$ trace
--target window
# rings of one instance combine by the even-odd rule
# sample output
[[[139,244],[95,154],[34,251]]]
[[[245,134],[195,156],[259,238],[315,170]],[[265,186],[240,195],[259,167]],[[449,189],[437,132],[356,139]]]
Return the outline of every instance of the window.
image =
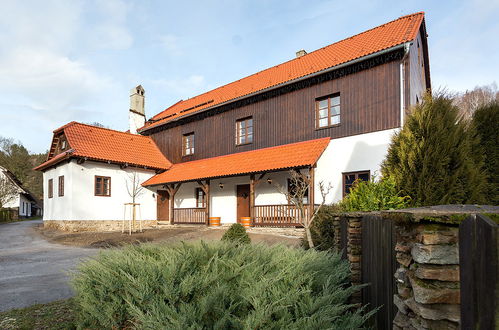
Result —
[[[248,144],[253,142],[253,121],[252,117],[246,117],[248,118],[241,119],[236,121],[236,144],[239,145]]]
[[[62,140],[61,145],[61,150],[65,150],[67,145],[67,144],[66,140]]]
[[[370,179],[370,171],[359,171],[357,172],[343,173],[343,196],[346,196],[350,191],[350,190],[357,180],[365,181],[369,181]]]
[[[48,198],[52,198],[53,196],[53,179],[49,179],[48,182]]]
[[[315,108],[316,116],[316,128],[322,128],[341,124],[340,123],[340,94],[336,94],[331,96],[321,99],[316,100]]]
[[[59,176],[58,179],[58,196],[60,197],[64,196],[64,176]]]
[[[306,189],[303,198],[303,204],[308,204],[309,202],[309,191],[308,187],[304,187],[306,183],[303,183],[303,186],[301,185],[297,187],[296,182],[290,179],[288,179],[288,193],[290,197],[295,197],[297,193],[301,195],[303,193],[299,192],[299,189]],[[287,202],[291,203],[290,201]]]
[[[205,208],[206,206],[206,196],[204,191],[200,188],[196,188],[195,192],[196,202],[196,207],[199,208]]]
[[[194,133],[191,133],[183,135],[183,141],[182,146],[183,156],[186,156],[194,154]]]
[[[96,176],[95,177],[95,196],[111,196],[111,179],[110,177]]]

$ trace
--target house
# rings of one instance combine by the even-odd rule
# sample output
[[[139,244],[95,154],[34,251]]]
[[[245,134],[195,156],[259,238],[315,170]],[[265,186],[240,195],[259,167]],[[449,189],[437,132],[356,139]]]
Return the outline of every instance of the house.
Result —
[[[0,209],[8,210],[9,216],[7,217],[13,219],[26,218],[41,215],[42,211],[41,204],[37,198],[26,188],[22,184],[13,173],[4,167],[0,166]]]
[[[169,221],[176,224],[193,223],[206,224],[209,217],[220,217],[223,223],[233,223],[249,216],[254,226],[295,226],[297,211],[276,188],[277,184],[290,187],[290,170],[299,171],[310,178],[311,186],[305,201],[310,207],[319,202],[319,182],[329,183],[334,187],[326,202],[338,201],[346,195],[355,180],[367,180],[378,172],[393,134],[400,129],[409,108],[421,100],[423,93],[431,88],[426,28],[423,12],[405,16],[312,52],[298,51],[294,59],[191,98],[179,101],[145,122],[143,90],[140,86],[133,90],[129,115],[130,133],[85,127],[90,132],[77,138],[68,135],[69,129],[83,125],[72,123],[55,131],[53,144],[47,161],[38,168],[44,171],[44,182],[55,180],[61,164],[74,166],[72,189],[81,193],[61,210],[56,204],[59,200],[48,197],[51,190],[46,190],[45,220],[89,220],[118,220],[122,211],[117,205],[125,201],[98,200],[92,195],[92,179],[82,177],[80,166],[91,163],[96,168],[111,167],[115,170],[107,175],[114,184],[132,165],[128,157],[141,159],[133,164],[142,167],[146,196],[153,199],[141,202],[149,220]],[[145,155],[139,141],[147,141],[156,152]],[[73,140],[83,145],[94,143],[85,153]],[[122,137],[112,142],[101,135],[114,135]],[[64,139],[68,142],[66,152],[58,146]],[[102,151],[98,158],[92,154],[96,150]],[[96,214],[106,208],[105,217]]]

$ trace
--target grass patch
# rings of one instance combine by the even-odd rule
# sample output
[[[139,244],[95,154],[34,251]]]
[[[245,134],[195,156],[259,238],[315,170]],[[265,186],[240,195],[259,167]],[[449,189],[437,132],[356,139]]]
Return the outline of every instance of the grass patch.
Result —
[[[38,330],[47,329],[76,329],[75,317],[74,315],[75,305],[73,299],[69,299],[67,300],[62,300],[45,304],[39,304],[28,307],[0,313],[0,329],[10,330],[11,329],[34,329]]]

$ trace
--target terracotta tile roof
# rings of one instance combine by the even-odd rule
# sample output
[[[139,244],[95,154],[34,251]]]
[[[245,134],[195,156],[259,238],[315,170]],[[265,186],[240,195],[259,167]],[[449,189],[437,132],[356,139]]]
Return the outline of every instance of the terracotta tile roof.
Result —
[[[414,40],[424,19],[424,12],[421,12],[401,17],[395,20],[353,36],[289,61],[259,72],[184,101],[180,101],[151,118],[151,122],[145,124],[141,131],[169,122],[174,119],[251,94],[315,73],[319,72],[356,59]]]
[[[143,183],[144,186],[154,185],[177,182],[182,182],[221,177],[241,175],[245,174],[309,166],[313,166],[317,161],[329,143],[330,138],[319,139],[272,147],[250,151],[204,159],[182,163],[175,164],[168,170],[151,178]]]
[[[47,161],[35,168],[39,170],[43,169],[58,162],[71,157],[86,157],[87,159],[139,166],[143,166],[155,169],[168,169],[172,164],[160,151],[154,142],[150,137],[123,132],[74,122],[70,122],[54,131],[54,136],[63,133],[66,137],[69,145],[69,149],[56,155],[51,155]]]

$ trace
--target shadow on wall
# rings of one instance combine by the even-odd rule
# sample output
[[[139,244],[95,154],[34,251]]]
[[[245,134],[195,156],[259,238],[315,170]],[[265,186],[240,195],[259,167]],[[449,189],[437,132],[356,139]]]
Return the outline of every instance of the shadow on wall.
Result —
[[[382,162],[386,156],[388,147],[388,144],[380,144],[374,145],[361,141],[355,143],[349,158],[348,162],[345,166],[344,171],[352,171],[371,170],[371,176],[374,174],[372,170],[379,171]]]

